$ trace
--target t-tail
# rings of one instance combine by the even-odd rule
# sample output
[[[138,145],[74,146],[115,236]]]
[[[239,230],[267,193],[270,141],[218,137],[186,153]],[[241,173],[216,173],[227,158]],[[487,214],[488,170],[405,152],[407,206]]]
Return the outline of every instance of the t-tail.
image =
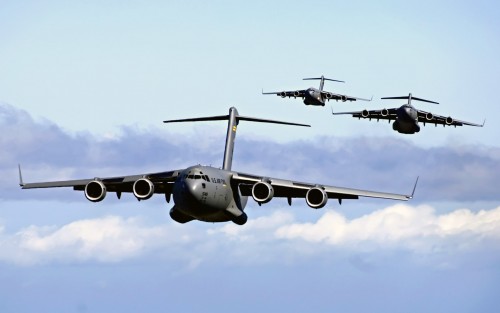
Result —
[[[420,98],[415,97],[414,98],[410,92],[408,96],[386,97],[382,97],[381,99],[408,99],[408,104],[411,105],[411,101],[414,100],[418,101],[431,103],[438,104],[440,103],[436,102]]]
[[[322,75],[321,77],[317,78],[305,78],[302,80],[320,80],[320,84],[319,89],[321,91],[323,91],[324,83],[325,80],[339,82],[345,83],[345,81],[343,81],[332,79],[326,78]]]
[[[280,124],[298,126],[310,127],[310,125],[273,120],[249,117],[239,115],[237,109],[233,107],[230,107],[228,115],[205,117],[183,119],[167,120],[163,123],[184,122],[211,121],[228,120],[228,125],[225,146],[224,157],[222,169],[227,170],[231,170],[232,164],[234,145],[236,134],[237,126],[241,120],[247,121]]]

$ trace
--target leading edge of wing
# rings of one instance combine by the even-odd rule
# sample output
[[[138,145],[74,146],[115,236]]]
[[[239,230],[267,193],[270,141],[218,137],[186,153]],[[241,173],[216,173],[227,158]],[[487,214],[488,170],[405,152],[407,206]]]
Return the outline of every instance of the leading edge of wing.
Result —
[[[19,171],[20,185],[22,189],[48,188],[67,187],[85,186],[85,185],[94,180],[102,181],[106,185],[116,185],[121,184],[132,183],[141,178],[147,178],[154,182],[167,181],[171,181],[175,179],[179,174],[180,170],[144,174],[132,175],[113,177],[106,177],[102,178],[98,177],[86,179],[71,180],[57,181],[51,181],[28,183],[24,183],[22,177],[20,166],[19,167]]]
[[[417,110],[418,114],[418,121],[423,123],[434,124],[438,124],[446,126],[463,126],[463,125],[479,127],[484,127],[486,119],[485,121],[484,119],[482,124],[473,123],[452,118],[451,116],[447,117],[445,116],[433,114],[432,112],[429,112],[421,110]],[[451,118],[453,122],[449,123],[446,122],[447,118]],[[429,113],[432,117],[431,119],[427,119],[426,117]]]
[[[276,197],[304,197],[306,192],[310,189],[316,187],[323,188],[330,198],[336,198],[340,199],[345,198],[355,199],[360,196],[365,197],[389,199],[396,200],[407,201],[413,198],[419,178],[417,177],[416,181],[413,187],[412,193],[407,195],[401,194],[365,190],[350,188],[306,183],[279,179],[262,177],[240,173],[234,173],[232,179],[237,182],[240,183],[254,184],[260,181],[265,181],[270,183],[274,187],[282,190],[283,194],[275,194]]]

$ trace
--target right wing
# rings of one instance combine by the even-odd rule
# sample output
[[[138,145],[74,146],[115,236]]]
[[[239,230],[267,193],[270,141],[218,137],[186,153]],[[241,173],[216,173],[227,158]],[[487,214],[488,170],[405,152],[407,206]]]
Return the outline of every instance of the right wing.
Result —
[[[372,99],[368,99],[364,98],[349,96],[335,93],[326,91],[321,91],[322,97],[328,100],[334,100],[339,101],[339,100],[343,102],[350,101],[355,101],[359,100],[364,101],[372,101]]]
[[[460,120],[455,119],[449,116],[447,117],[433,114],[433,113],[420,110],[417,110],[418,117],[418,121],[424,123],[424,126],[426,123],[438,125],[437,124],[448,126],[463,126],[465,125],[479,127],[483,127],[485,122],[484,120],[483,124],[478,124]]]
[[[287,97],[291,98],[290,97],[298,98],[296,97],[304,98],[305,96],[306,90],[297,90],[293,91],[289,91],[273,92],[266,92],[262,91],[262,94],[265,95],[271,94],[275,94],[283,98]]]
[[[411,194],[407,195],[382,192],[356,189],[351,188],[322,185],[301,182],[272,178],[263,177],[254,175],[235,172],[232,177],[232,181],[238,185],[243,196],[252,196],[252,190],[255,183],[264,182],[271,185],[274,193],[272,197],[301,198],[306,198],[308,191],[314,188],[318,188],[326,193],[327,197],[337,199],[340,201],[343,199],[358,199],[360,196],[363,197],[382,198],[387,199],[407,201],[413,197],[418,180],[416,181]]]
[[[348,112],[332,112],[333,115],[341,115],[345,114],[352,115],[352,117],[360,119],[362,118],[373,119],[377,119],[377,121],[381,119],[386,120],[396,120],[397,118],[397,109],[395,108],[390,108],[392,109],[372,110],[367,110]]]

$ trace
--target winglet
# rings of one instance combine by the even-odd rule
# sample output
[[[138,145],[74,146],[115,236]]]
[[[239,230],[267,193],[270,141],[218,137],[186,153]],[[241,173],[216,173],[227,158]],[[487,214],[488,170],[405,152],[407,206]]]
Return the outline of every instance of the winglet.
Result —
[[[486,118],[485,120],[484,118],[483,123],[481,126],[482,128],[485,124]]]
[[[414,195],[417,185],[419,178],[419,177],[418,175],[414,185],[412,192],[410,196],[408,196],[408,199],[412,199]]]
[[[23,187],[24,185],[23,179],[22,177],[21,168],[20,164],[18,164],[19,176],[19,183],[20,187]]]

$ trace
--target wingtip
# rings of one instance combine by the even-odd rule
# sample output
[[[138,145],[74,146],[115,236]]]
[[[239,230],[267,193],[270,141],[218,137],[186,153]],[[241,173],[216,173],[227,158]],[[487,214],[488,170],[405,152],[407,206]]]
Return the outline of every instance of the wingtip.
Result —
[[[481,127],[484,127],[486,120],[487,119],[484,119],[482,124]]]
[[[408,196],[408,199],[413,199],[416,188],[419,180],[419,176],[418,175],[414,185],[411,195]]]
[[[19,179],[19,185],[20,187],[24,187],[24,183],[23,181],[21,169],[21,165],[19,164],[18,163]]]

